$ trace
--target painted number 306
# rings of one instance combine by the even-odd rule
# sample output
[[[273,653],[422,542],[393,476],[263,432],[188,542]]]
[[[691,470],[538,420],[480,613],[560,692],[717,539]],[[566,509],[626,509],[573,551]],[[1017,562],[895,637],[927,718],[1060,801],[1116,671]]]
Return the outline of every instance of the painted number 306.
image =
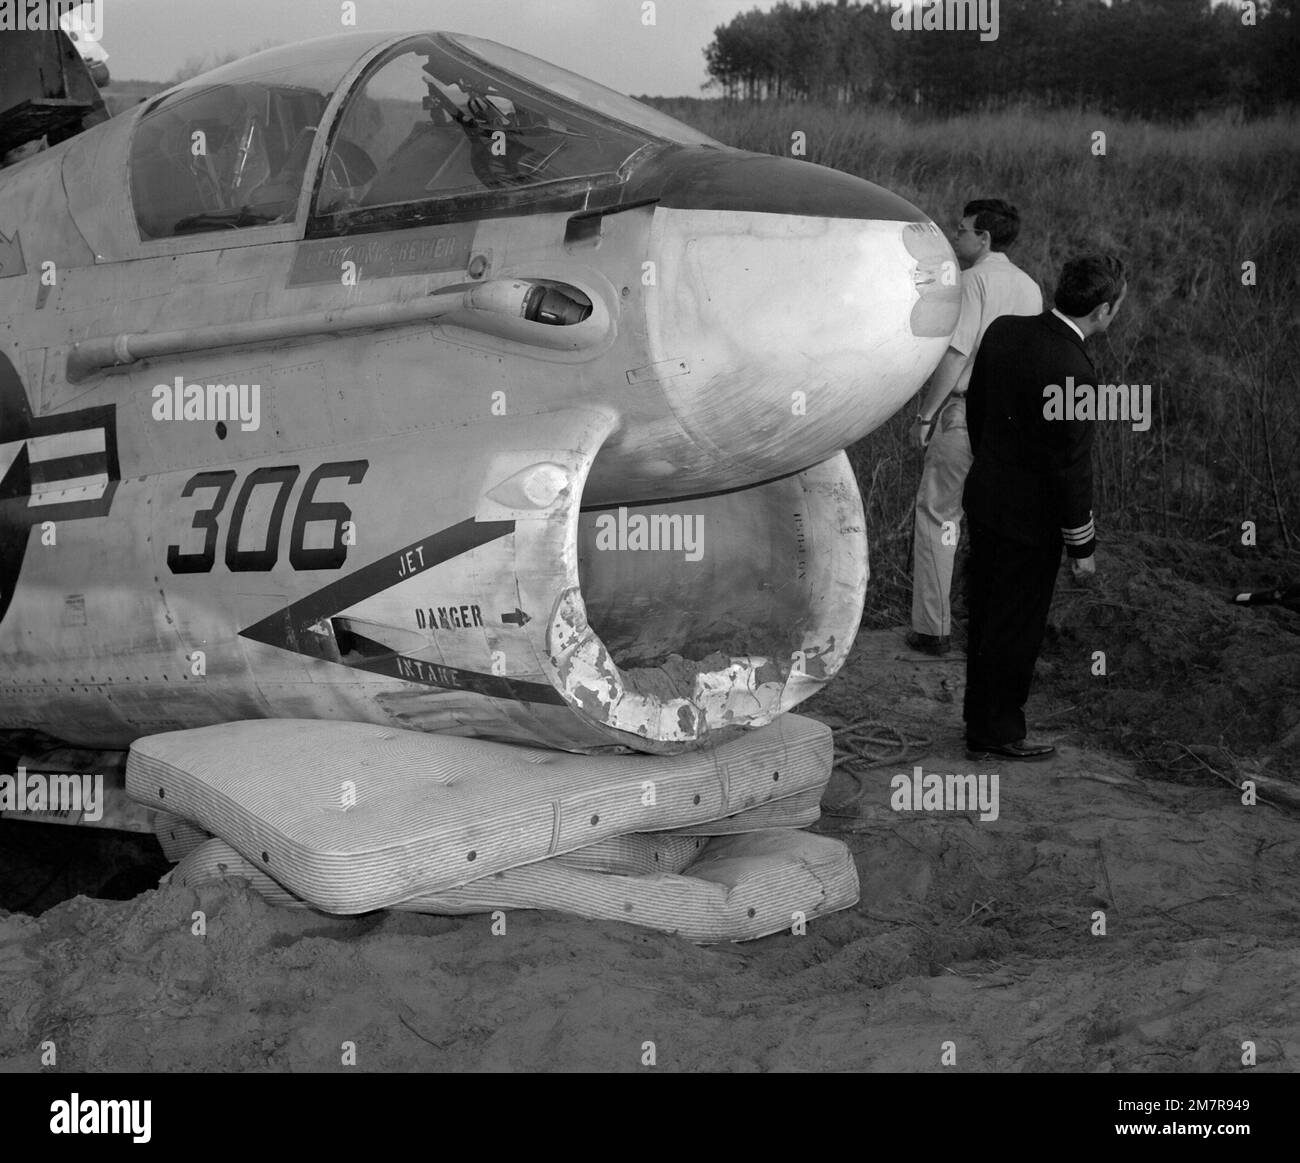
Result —
[[[279,560],[281,531],[288,502],[301,471],[297,465],[256,468],[246,476],[231,509],[225,537],[224,559],[228,569],[237,572],[270,571]],[[316,501],[315,494],[322,481],[338,477],[353,485],[362,482],[369,465],[365,460],[321,464],[308,476],[296,504],[289,539],[289,563],[294,570],[338,569],[346,562],[347,548],[343,530],[351,520],[351,507],[340,501]],[[203,490],[215,490],[209,506],[194,513],[192,528],[205,532],[203,548],[196,552],[183,552],[178,545],[168,545],[166,558],[169,569],[176,574],[209,572],[213,567],[221,534],[220,519],[238,476],[234,470],[204,471],[190,478],[181,493],[187,498]],[[254,547],[240,548],[251,503],[258,488],[273,490],[266,525],[257,532],[247,530]],[[323,548],[308,548],[305,543],[308,524],[325,521],[333,524],[331,544]]]

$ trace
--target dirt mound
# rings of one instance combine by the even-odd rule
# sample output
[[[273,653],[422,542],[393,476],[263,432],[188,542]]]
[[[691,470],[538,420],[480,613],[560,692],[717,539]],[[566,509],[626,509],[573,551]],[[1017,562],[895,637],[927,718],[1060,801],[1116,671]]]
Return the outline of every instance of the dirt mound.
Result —
[[[1300,614],[1280,606],[1238,606],[1228,600],[1233,593],[1274,583],[1268,565],[1239,561],[1219,549],[1136,535],[1107,544],[1099,554],[1099,575],[1088,587],[1062,580],[1052,612],[1039,676],[1051,693],[1077,707],[1079,731],[1143,759],[1146,771],[1186,775],[1199,766],[1186,753],[1209,754],[1223,770],[1257,770],[1283,777],[1300,778]],[[1105,674],[1097,674],[1096,652],[1104,653]]]

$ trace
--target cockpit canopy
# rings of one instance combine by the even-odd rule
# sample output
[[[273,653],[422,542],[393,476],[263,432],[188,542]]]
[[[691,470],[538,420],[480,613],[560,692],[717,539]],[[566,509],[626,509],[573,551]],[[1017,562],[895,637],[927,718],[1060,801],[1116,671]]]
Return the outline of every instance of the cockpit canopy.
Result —
[[[159,97],[138,117],[130,152],[131,195],[140,236],[148,240],[290,222],[298,217],[305,183],[311,180],[311,233],[316,235],[395,227],[514,212],[560,194],[619,184],[633,155],[667,145],[718,145],[714,140],[621,94],[533,57],[483,39],[447,34],[405,36],[346,34],[298,46],[274,49],[206,74]],[[330,100],[358,61],[370,57],[340,104]],[[329,133],[327,150],[312,151],[320,131]]]

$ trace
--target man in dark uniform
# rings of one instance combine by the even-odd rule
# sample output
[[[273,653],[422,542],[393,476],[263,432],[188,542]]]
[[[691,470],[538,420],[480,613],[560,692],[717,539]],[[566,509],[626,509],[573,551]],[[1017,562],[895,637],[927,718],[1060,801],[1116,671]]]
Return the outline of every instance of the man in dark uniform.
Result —
[[[979,347],[967,394],[968,431],[974,459],[962,496],[971,540],[967,595],[969,626],[964,714],[968,754],[972,758],[1044,759],[1055,748],[1027,740],[1024,710],[1042,640],[1064,543],[1076,578],[1095,573],[1091,457],[1094,421],[1048,418],[1047,399],[1069,389],[1067,381],[1096,388],[1095,370],[1083,344],[1086,337],[1107,330],[1127,292],[1123,264],[1114,256],[1088,255],[1065,263],[1055,294],[1055,309],[1035,317],[1002,316],[990,324]]]

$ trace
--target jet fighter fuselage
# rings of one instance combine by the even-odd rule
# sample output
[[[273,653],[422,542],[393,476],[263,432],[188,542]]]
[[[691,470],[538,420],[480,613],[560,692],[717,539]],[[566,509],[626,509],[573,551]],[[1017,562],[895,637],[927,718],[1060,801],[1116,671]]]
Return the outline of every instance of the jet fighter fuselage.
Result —
[[[0,732],[30,731],[75,745],[117,749],[148,733],[260,717],[340,718],[586,750],[616,747],[665,752],[704,745],[770,719],[812,692],[843,664],[860,618],[867,568],[863,507],[843,450],[896,412],[937,365],[957,320],[956,262],[942,232],[920,210],[869,182],[805,162],[737,151],[592,82],[488,41],[448,34],[352,34],[271,50],[189,81],[0,174]]]

